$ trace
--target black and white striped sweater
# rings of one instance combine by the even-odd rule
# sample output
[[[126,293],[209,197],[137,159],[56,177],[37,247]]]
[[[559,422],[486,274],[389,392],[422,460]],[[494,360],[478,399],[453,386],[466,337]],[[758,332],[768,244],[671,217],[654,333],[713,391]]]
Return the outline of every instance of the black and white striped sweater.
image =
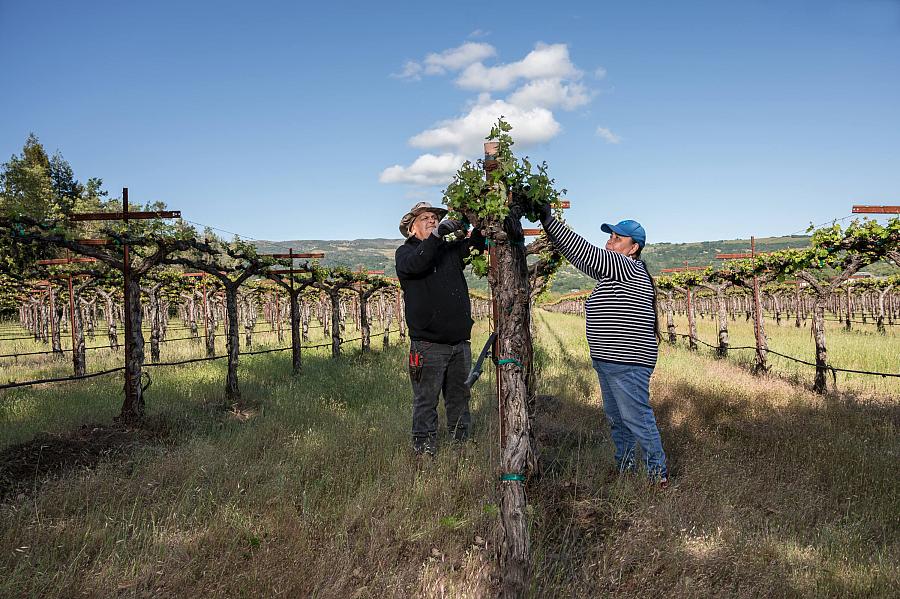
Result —
[[[592,358],[605,361],[654,367],[658,353],[653,302],[653,287],[644,263],[619,253],[596,247],[552,217],[542,224],[554,245],[567,260],[582,272],[599,281],[585,303],[587,340]]]

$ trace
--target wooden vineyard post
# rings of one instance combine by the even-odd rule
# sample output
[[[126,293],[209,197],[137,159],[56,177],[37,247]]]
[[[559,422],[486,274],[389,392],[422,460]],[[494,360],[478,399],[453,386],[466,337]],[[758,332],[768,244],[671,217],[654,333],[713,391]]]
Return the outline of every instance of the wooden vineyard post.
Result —
[[[692,293],[692,285],[689,284],[685,286],[686,306],[687,316],[689,323],[689,349],[696,352],[698,348],[697,343],[697,333],[695,313],[695,308]]]
[[[55,292],[51,283],[47,287],[48,299],[50,314],[50,324],[52,349],[55,354],[61,354],[62,352],[60,341],[59,323],[57,318],[55,300]]]
[[[755,274],[752,278],[751,289],[754,320],[754,331],[756,347],[756,359],[755,370],[758,372],[764,372],[768,370],[767,359],[768,348],[762,311],[762,305],[760,291],[759,277]],[[739,259],[754,258],[758,256],[755,247],[755,237],[751,235],[751,253],[726,253],[717,254],[716,259]]]
[[[69,300],[69,325],[71,340],[73,367],[74,376],[84,376],[86,369],[83,334],[76,331],[76,310],[72,277],[71,273],[63,277],[67,281]],[[72,258],[67,248],[66,258],[41,260],[37,261],[37,265],[60,265],[77,263],[96,262],[95,258]],[[51,312],[50,317],[51,335],[53,337],[55,317],[52,306],[54,305],[51,298]],[[48,286],[52,293],[52,283]]]
[[[77,340],[75,334],[75,292],[72,286],[72,275],[65,277],[69,287],[69,331],[72,335],[72,361],[74,365],[75,376],[84,376],[85,365],[83,360],[79,365]],[[66,258],[69,258],[69,250],[66,250]]]
[[[210,357],[214,355],[214,340],[215,328],[210,332],[210,312],[208,304],[208,292],[205,283],[205,279],[201,279],[201,297],[203,302],[204,339],[206,350],[206,356]],[[206,273],[202,273],[202,276],[206,276]]]
[[[206,357],[213,357],[215,354],[215,333],[216,327],[210,327],[210,320],[212,316],[208,302],[208,295],[209,291],[206,286],[206,278],[209,274],[205,272],[190,272],[181,274],[184,277],[200,277],[200,289],[199,293],[202,299],[204,331],[204,341]],[[194,321],[192,328],[192,333],[195,333],[196,326]],[[192,289],[192,294],[196,291]],[[191,301],[194,301],[192,297]]]
[[[685,311],[688,322],[688,330],[689,350],[694,351],[698,350],[697,341],[698,337],[696,325],[695,310],[693,299],[692,288],[696,282],[692,281],[686,279],[683,286],[674,285],[674,289],[685,295]],[[660,272],[665,274],[674,273],[696,271],[704,271],[708,267],[687,266],[687,260],[684,267],[662,269]]]
[[[105,255],[102,260],[122,271],[124,280],[125,373],[125,397],[120,416],[127,421],[139,420],[144,414],[144,404],[141,385],[144,340],[141,329],[140,290],[140,278],[163,257],[164,252],[158,252],[149,260],[144,260],[137,273],[137,279],[132,271],[129,245],[124,243],[121,263],[113,256]],[[153,211],[129,212],[128,188],[123,188],[123,212],[106,212],[76,213],[71,215],[71,220],[77,222],[122,220],[127,228],[130,220],[181,218],[181,211]],[[86,248],[77,250],[81,253],[89,253]],[[95,245],[90,243],[80,245]]]
[[[525,477],[534,467],[534,453],[531,444],[530,424],[527,407],[528,392],[525,375],[526,368],[522,361],[529,355],[530,303],[529,283],[523,233],[518,218],[506,220],[503,227],[491,236],[489,281],[492,291],[496,338],[494,355],[497,360],[497,388],[499,404],[501,440],[500,505],[502,537],[500,547],[501,597],[522,597],[526,592],[530,575],[530,543],[526,511]],[[484,167],[486,175],[498,167],[499,142],[484,143],[485,154]]]
[[[718,345],[716,349],[717,356],[726,358],[729,344],[728,319],[725,291],[728,287],[729,283],[716,284],[709,281],[701,281],[700,285],[712,291],[715,295],[716,314],[718,321]]]
[[[292,359],[292,371],[294,375],[299,375],[302,370],[302,355],[301,351],[302,339],[300,317],[299,294],[306,290],[307,284],[296,288],[295,274],[309,272],[306,268],[297,271],[294,266],[294,259],[301,258],[311,258],[320,259],[326,255],[320,252],[312,253],[294,253],[293,248],[289,248],[289,254],[260,254],[278,259],[290,259],[290,265],[289,269],[267,270],[269,278],[288,291],[290,304]],[[279,275],[287,274],[289,278],[287,285]]]

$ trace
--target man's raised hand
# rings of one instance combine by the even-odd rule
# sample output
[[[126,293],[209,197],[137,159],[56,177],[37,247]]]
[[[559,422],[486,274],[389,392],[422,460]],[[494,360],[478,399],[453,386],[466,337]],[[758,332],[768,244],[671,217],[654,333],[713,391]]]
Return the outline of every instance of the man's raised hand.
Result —
[[[458,220],[446,219],[442,221],[434,231],[433,234],[440,238],[443,238],[450,234],[463,229],[463,223]]]

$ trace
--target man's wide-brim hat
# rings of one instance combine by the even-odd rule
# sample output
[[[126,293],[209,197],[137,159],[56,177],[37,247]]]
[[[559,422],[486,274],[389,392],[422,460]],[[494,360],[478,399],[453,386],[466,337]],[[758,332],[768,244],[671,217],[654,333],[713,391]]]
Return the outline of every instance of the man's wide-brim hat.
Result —
[[[433,207],[429,202],[417,202],[402,218],[400,222],[399,229],[402,235],[406,238],[411,234],[410,228],[415,218],[424,212],[433,212],[440,221],[447,213],[447,210],[439,207]]]

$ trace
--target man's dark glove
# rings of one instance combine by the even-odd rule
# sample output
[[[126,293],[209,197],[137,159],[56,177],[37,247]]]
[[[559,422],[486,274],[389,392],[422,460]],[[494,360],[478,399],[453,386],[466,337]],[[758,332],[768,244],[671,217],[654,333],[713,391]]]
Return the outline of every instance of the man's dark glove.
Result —
[[[540,222],[544,223],[548,221],[552,215],[552,211],[550,203],[546,202],[538,206],[536,211]]]
[[[445,219],[438,226],[434,231],[433,234],[440,238],[442,238],[463,228],[463,223],[457,220]]]

